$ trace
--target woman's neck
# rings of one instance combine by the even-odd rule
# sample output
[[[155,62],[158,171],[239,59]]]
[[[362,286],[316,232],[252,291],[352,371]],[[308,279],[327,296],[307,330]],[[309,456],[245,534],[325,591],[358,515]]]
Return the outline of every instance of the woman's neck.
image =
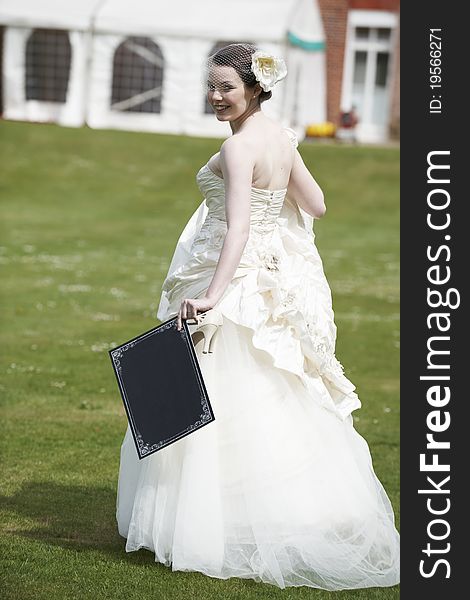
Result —
[[[238,118],[230,122],[230,126],[232,130],[232,134],[238,133],[245,125],[248,119],[249,123],[254,119],[258,120],[260,117],[256,115],[263,115],[260,105],[258,103],[251,108],[248,108],[246,112]]]

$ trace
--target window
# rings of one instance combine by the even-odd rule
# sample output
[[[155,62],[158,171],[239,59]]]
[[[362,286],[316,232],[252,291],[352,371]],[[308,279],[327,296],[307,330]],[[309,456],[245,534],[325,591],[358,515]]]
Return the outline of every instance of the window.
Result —
[[[350,93],[342,95],[348,97],[349,108],[354,106],[358,115],[359,123],[365,123],[380,127],[386,127],[389,116],[389,94],[391,54],[392,50],[391,39],[392,41],[392,27],[383,27],[355,25],[350,36],[348,47],[350,66],[349,82],[344,82]]]
[[[112,110],[120,111],[150,113],[161,113],[162,86],[164,69],[164,62],[163,55],[158,45],[147,37],[130,37],[120,44],[116,50],[113,62],[112,93],[111,106]]]
[[[391,33],[391,29],[389,28],[378,28],[377,31],[377,36],[379,40],[383,40],[386,41],[390,39]]]
[[[67,91],[70,72],[71,56],[71,47],[67,31],[50,29],[35,29],[28,38],[26,46],[26,59],[25,82],[26,100],[35,100],[62,103],[66,102]]]
[[[366,71],[367,53],[363,51],[356,51],[355,54],[354,64],[353,85],[360,90],[365,82]]]
[[[356,27],[356,38],[359,39],[368,39],[370,32],[370,28],[366,27]]]

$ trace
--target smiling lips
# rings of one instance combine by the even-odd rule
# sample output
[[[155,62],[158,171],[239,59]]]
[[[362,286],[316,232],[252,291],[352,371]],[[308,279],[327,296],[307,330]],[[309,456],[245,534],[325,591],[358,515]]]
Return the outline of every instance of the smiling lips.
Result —
[[[221,112],[227,108],[228,108],[228,106],[222,105],[214,105],[214,107],[216,111]]]

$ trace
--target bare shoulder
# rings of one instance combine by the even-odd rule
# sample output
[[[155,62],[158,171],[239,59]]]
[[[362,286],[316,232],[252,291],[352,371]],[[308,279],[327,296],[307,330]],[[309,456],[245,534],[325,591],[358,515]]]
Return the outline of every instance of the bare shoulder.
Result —
[[[226,139],[222,144],[220,150],[221,155],[236,155],[242,153],[248,152],[253,149],[254,144],[252,139],[248,134],[238,133],[240,134],[233,135]]]
[[[253,164],[256,154],[256,145],[252,139],[247,134],[236,134],[226,139],[222,144],[220,150],[220,158],[222,163],[228,165]]]

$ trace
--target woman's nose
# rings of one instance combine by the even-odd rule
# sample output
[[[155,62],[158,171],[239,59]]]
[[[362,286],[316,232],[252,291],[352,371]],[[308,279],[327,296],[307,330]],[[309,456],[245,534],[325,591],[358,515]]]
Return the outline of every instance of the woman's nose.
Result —
[[[218,90],[214,90],[213,95],[213,99],[218,100],[220,100],[222,97],[221,93]]]

